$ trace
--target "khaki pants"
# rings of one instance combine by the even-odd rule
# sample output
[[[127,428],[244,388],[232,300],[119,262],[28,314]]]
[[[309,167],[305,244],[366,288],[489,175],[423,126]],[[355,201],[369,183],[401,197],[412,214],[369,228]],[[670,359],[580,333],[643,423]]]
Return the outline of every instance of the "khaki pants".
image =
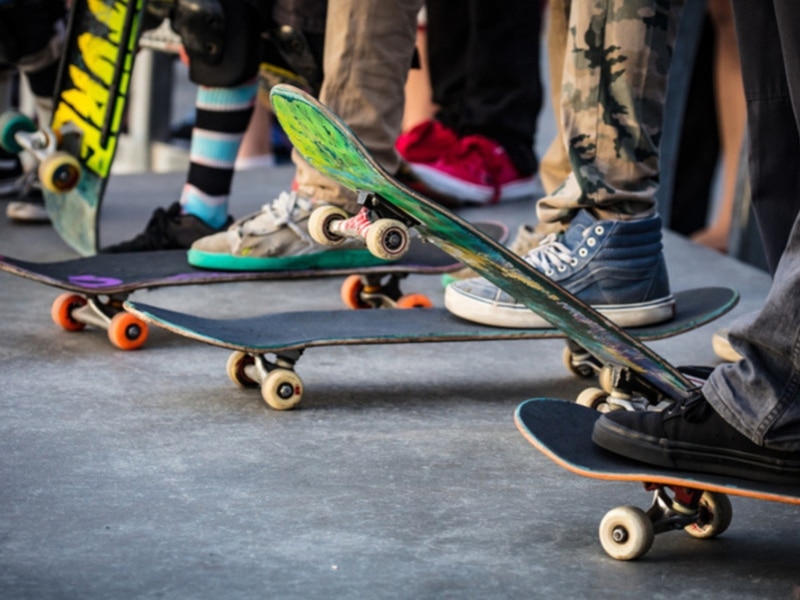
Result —
[[[404,104],[404,87],[413,56],[417,27],[417,16],[423,0],[329,0],[324,55],[324,79],[319,99],[346,122],[381,165],[391,173],[396,172],[401,162],[394,145],[401,128]],[[339,205],[354,213],[357,207],[355,194],[315,171],[295,151],[292,158],[297,167],[296,179],[299,194]]]

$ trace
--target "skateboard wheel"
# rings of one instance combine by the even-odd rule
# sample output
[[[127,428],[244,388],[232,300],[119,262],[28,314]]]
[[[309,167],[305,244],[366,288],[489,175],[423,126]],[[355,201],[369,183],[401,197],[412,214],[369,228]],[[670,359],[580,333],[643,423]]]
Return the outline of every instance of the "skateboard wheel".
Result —
[[[81,166],[77,159],[69,153],[62,151],[58,151],[48,156],[39,163],[38,170],[38,175],[43,187],[47,190],[54,193],[65,193],[76,187],[81,177]]]
[[[79,331],[85,328],[85,323],[78,321],[72,317],[72,312],[76,309],[81,307],[87,304],[87,299],[81,295],[70,293],[63,293],[56,298],[51,307],[51,315],[53,322],[68,331]]]
[[[364,283],[360,275],[351,275],[346,278],[341,287],[340,294],[342,300],[345,306],[352,309],[367,309],[372,307],[362,300],[362,293],[364,289]]]
[[[591,365],[578,362],[574,359],[575,355],[571,349],[566,345],[562,354],[562,359],[563,363],[569,372],[578,377],[584,379],[591,378],[595,372]]]
[[[595,410],[601,410],[602,405],[606,402],[608,396],[604,390],[595,387],[591,387],[582,391],[578,396],[576,400],[576,404]]]
[[[369,228],[366,235],[366,242],[368,250],[375,256],[387,260],[396,260],[403,256],[408,250],[410,243],[410,238],[408,229],[402,222],[392,219],[379,219],[373,223]]]
[[[32,133],[37,130],[37,126],[30,117],[22,113],[15,111],[8,111],[0,115],[0,147],[9,152],[15,154],[22,152],[23,148],[15,139],[15,134],[22,131]]]
[[[732,520],[732,505],[727,495],[721,493],[705,491],[702,495],[698,506],[699,516],[698,521],[684,528],[686,532],[693,537],[700,539],[706,539],[715,537],[726,531]]]
[[[425,294],[410,294],[400,297],[396,302],[396,307],[401,309],[422,308],[433,308],[433,302]]]
[[[127,312],[121,312],[114,315],[109,324],[108,333],[108,337],[113,345],[122,350],[134,350],[140,348],[145,342],[148,336],[148,328],[147,324],[137,317]]]
[[[258,382],[249,377],[246,372],[246,368],[255,364],[255,360],[253,356],[245,352],[239,351],[234,351],[228,358],[226,366],[226,371],[229,378],[236,386],[243,388],[254,388],[259,386]]]
[[[627,506],[621,506],[613,509],[606,514],[599,525],[599,535],[602,546],[609,556],[618,560],[632,560],[640,557],[647,553],[653,543],[655,534],[653,524],[645,512],[637,507]]]
[[[329,246],[336,246],[341,244],[347,239],[335,233],[331,230],[331,224],[336,221],[344,220],[349,217],[348,213],[339,207],[331,206],[324,206],[316,209],[310,214],[308,225],[309,233],[313,240],[322,245]]]
[[[301,401],[303,393],[303,387],[302,382],[298,375],[292,370],[279,368],[270,372],[261,384],[261,393],[264,400],[270,407],[276,410],[288,410],[293,408]]]

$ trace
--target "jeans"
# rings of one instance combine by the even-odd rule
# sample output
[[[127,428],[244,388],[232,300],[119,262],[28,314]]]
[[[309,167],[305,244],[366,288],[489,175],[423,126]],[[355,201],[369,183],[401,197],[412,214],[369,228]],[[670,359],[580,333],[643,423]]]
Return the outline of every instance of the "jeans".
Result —
[[[800,205],[800,44],[800,4],[795,0],[733,0],[747,106],[751,180],[753,205],[773,278],[771,290],[760,312],[738,322],[731,330],[731,343],[745,360],[717,368],[706,383],[703,392],[717,412],[754,442],[775,449],[800,450],[800,223],[797,218]]]

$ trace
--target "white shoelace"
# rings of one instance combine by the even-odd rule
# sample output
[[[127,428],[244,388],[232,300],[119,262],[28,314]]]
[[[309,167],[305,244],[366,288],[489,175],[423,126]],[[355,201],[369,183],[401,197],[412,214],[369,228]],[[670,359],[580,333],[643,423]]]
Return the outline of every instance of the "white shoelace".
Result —
[[[575,259],[571,250],[558,240],[556,233],[552,233],[543,239],[540,245],[532,250],[526,255],[525,260],[538,270],[550,276],[557,270],[561,272],[565,271],[567,266],[577,264],[577,259]]]
[[[281,192],[277,198],[268,204],[263,205],[261,212],[240,224],[240,236],[246,233],[250,235],[267,235],[285,226],[295,232],[301,239],[310,240],[308,234],[296,223],[296,219],[293,214],[300,198],[296,192]],[[305,210],[301,205],[300,210]]]

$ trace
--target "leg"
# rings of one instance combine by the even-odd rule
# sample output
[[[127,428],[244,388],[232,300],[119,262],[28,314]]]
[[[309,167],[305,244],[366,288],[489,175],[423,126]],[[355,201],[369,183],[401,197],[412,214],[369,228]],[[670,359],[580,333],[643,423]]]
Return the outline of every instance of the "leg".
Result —
[[[420,0],[407,0],[389,3],[375,0],[366,8],[362,0],[330,0],[325,37],[324,60],[324,78],[319,98],[344,120],[388,171],[396,171],[401,163],[393,145],[401,126],[404,102],[403,89],[412,58]],[[374,263],[375,259],[356,241],[331,249],[318,245],[308,235],[308,218],[315,205],[326,202],[338,205],[351,212],[358,210],[355,194],[312,169],[296,152],[292,154],[296,165],[295,190],[281,194],[260,212],[240,219],[225,232],[198,240],[189,251],[189,262],[195,266],[244,270],[341,267],[355,267]]]
[[[569,159],[564,142],[560,109],[560,103],[562,84],[562,79],[568,35],[568,23],[570,7],[570,0],[549,0],[548,4],[549,12],[547,35],[547,48],[549,67],[549,90],[557,128],[557,133],[541,160],[539,170],[541,180],[546,194],[551,194],[568,176],[571,171]]]
[[[538,202],[537,211],[541,222],[569,221],[579,207],[591,207],[600,217],[617,219],[654,214],[658,176],[658,143],[660,138],[669,63],[682,2],[665,3],[648,0],[626,1],[608,0],[604,2],[573,2],[570,14],[570,36],[562,90],[561,115],[563,131],[573,171],[565,186]]]
[[[800,312],[797,307],[800,284],[800,225],[798,221],[797,172],[785,164],[800,155],[800,62],[797,57],[800,50],[800,6],[793,3],[776,0],[773,8],[737,0],[734,4],[740,43],[748,111],[750,135],[767,147],[752,148],[757,153],[751,161],[751,175],[754,179],[753,202],[769,256],[782,255],[775,269],[772,288],[763,308],[751,321],[731,328],[731,344],[746,360],[715,370],[704,391],[710,402],[721,415],[755,442],[780,447],[800,448],[800,407],[796,401],[800,377]],[[794,193],[780,198],[772,196],[776,191],[792,189]],[[784,156],[773,158],[778,149],[790,151]],[[753,53],[756,46],[759,52],[758,68]],[[791,229],[780,220],[791,217]],[[789,120],[775,121],[781,115]]]
[[[709,12],[714,24],[715,43],[714,79],[721,148],[723,161],[722,168],[723,181],[720,207],[717,217],[707,230],[698,233],[692,237],[697,242],[723,252],[727,251],[730,231],[738,168],[746,121],[746,112],[739,56],[730,0],[709,0]]]
[[[768,298],[760,313],[731,329],[731,339],[744,359],[714,369],[701,391],[661,412],[616,412],[598,418],[592,440],[611,451],[649,463],[795,485],[800,481],[800,310],[800,219],[796,210],[788,236],[781,238],[785,226],[772,231],[764,229],[765,234],[774,233],[783,250]],[[770,142],[769,152],[774,152],[776,146],[799,154],[798,135],[800,125],[800,5],[790,0],[753,3],[747,0],[735,0],[734,5],[749,115],[788,107],[788,119],[778,124],[768,118],[750,120],[747,126],[756,139]],[[772,177],[777,188],[794,181],[796,174],[784,167],[770,168],[774,161],[761,162],[765,154],[756,152],[751,161],[753,177]],[[796,202],[792,196],[783,210],[789,213]],[[754,53],[758,48],[760,70],[755,71]],[[773,218],[762,218],[760,224],[774,223]]]

